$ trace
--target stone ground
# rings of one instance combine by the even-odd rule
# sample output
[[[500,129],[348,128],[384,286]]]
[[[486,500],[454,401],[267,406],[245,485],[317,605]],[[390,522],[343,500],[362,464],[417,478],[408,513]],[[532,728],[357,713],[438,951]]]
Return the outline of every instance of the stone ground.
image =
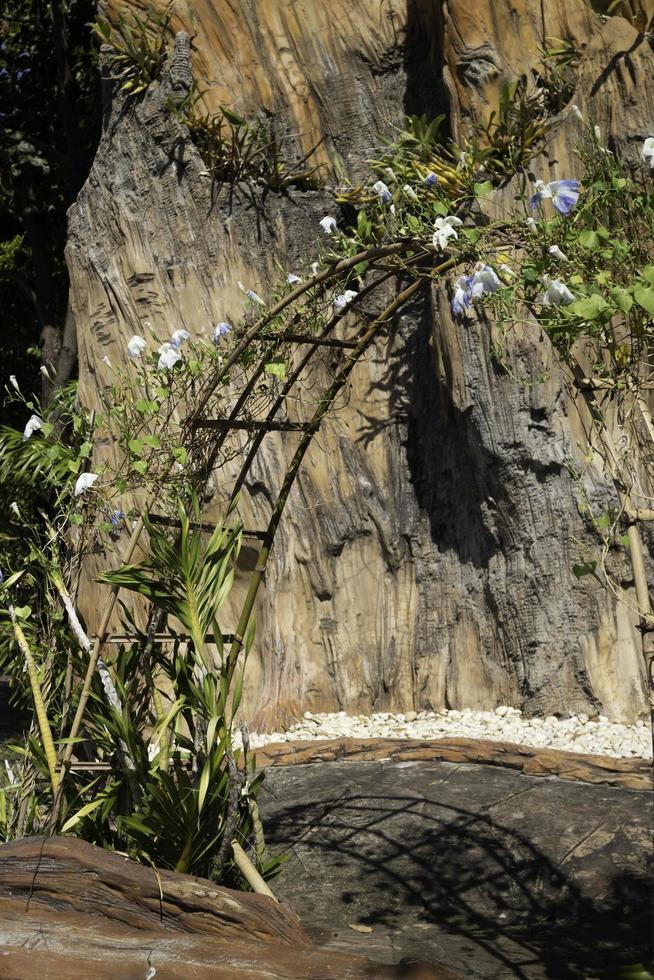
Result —
[[[272,883],[276,895],[293,906],[313,940],[336,950],[362,952],[379,961],[396,963],[417,958],[447,965],[469,978],[587,979],[616,977],[617,966],[645,958],[652,930],[652,795],[647,792],[534,777],[501,768],[464,762],[331,762],[267,770],[259,803],[269,846],[291,853],[280,877]]]

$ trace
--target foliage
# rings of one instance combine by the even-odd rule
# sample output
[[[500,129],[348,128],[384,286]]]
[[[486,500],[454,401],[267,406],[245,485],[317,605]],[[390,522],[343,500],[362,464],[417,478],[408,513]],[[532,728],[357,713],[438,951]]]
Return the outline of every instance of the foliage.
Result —
[[[46,327],[56,335],[62,328],[66,308],[67,276],[63,256],[66,229],[65,216],[85,178],[99,135],[100,122],[98,73],[91,31],[87,25],[95,10],[94,0],[69,0],[36,4],[23,0],[0,0],[0,101],[3,110],[0,131],[0,281],[0,301],[4,316],[4,338],[0,366],[3,376],[12,372],[26,390],[34,390],[38,379],[38,344]],[[45,356],[52,358],[55,345],[51,342]]]
[[[225,106],[220,106],[217,112],[211,113],[202,106],[202,93],[195,87],[181,107],[172,107],[187,128],[211,176],[218,184],[249,183],[280,194],[291,186],[304,191],[316,189],[320,186],[316,167],[305,167],[315,148],[295,162],[289,162],[288,141],[280,138],[276,132],[274,118],[267,115],[249,122]]]
[[[158,79],[166,60],[174,4],[171,2],[159,9],[155,4],[148,4],[145,9],[146,16],[142,16],[132,9],[114,14],[113,20],[99,15],[91,27],[102,43],[111,50],[111,65],[113,77],[121,82],[121,89],[134,95],[141,93],[153,82]]]

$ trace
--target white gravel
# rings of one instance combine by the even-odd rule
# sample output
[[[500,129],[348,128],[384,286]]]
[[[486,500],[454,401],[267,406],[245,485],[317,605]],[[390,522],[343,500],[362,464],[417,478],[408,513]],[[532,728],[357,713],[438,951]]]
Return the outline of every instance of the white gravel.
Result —
[[[652,758],[650,729],[643,720],[631,725],[613,722],[601,714],[592,720],[584,714],[567,717],[523,718],[520,710],[506,706],[500,706],[493,711],[479,711],[470,709],[442,711],[410,711],[406,713],[377,713],[369,716],[359,715],[353,716],[343,712],[322,714],[305,712],[303,720],[282,732],[250,733],[250,744],[253,749],[275,742],[312,740],[347,737],[360,738],[434,739],[448,737],[459,737],[503,741],[541,748],[553,748],[591,755],[604,755],[619,758]],[[241,742],[238,733],[234,741]]]

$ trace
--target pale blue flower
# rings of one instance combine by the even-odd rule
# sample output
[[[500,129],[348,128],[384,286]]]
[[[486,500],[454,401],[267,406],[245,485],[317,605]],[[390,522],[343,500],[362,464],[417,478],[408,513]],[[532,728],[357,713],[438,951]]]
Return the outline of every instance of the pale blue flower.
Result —
[[[219,343],[221,338],[225,336],[231,332],[232,326],[228,323],[223,321],[215,325],[212,335],[212,340],[214,344]]]
[[[43,424],[41,419],[37,415],[33,414],[29,419],[25,427],[23,435],[23,440],[25,441],[29,439],[35,431],[41,429]]]
[[[575,297],[565,283],[560,280],[550,278],[549,276],[545,275],[542,280],[545,287],[545,290],[542,301],[542,305],[553,305],[557,306],[564,305],[568,305],[574,301]]]
[[[425,178],[425,184],[427,187],[431,187],[435,186],[438,182],[438,177],[434,172],[430,172]]]
[[[345,292],[334,297],[333,304],[335,312],[339,313],[358,295],[356,291],[349,290],[343,291]]]
[[[454,284],[454,296],[451,304],[452,312],[456,315],[462,315],[474,300],[478,299],[485,293],[493,294],[501,287],[501,283],[495,271],[489,265],[480,265],[472,275],[459,277]]]
[[[110,517],[110,521],[113,527],[120,527],[122,524],[126,516],[122,510],[116,510],[111,513]]]
[[[292,285],[290,286],[296,285],[302,282],[302,278],[292,273],[288,273],[286,280],[287,284]]]
[[[241,281],[238,281],[237,284],[239,289],[253,302],[260,306],[265,307],[266,305],[265,301],[254,291],[245,287]]]
[[[179,349],[183,342],[190,339],[190,333],[183,329],[179,329],[174,332],[171,337],[171,343],[174,348]]]
[[[389,204],[392,200],[392,195],[387,185],[383,181],[379,180],[373,185],[372,189],[379,197],[383,204]]]
[[[536,180],[534,186],[535,192],[530,200],[530,204],[533,209],[544,199],[551,199],[556,210],[563,215],[567,215],[576,203],[579,197],[580,181],[571,179],[564,179],[545,183],[541,180]]]
[[[451,307],[453,314],[459,316],[464,314],[471,301],[470,288],[472,284],[472,276],[461,276],[456,281],[454,287],[454,296],[451,303]]]
[[[160,346],[158,352],[160,355],[158,363],[158,370],[169,370],[173,368],[175,364],[181,361],[181,357],[175,348],[171,343],[166,342]]]
[[[127,350],[130,357],[135,358],[140,356],[147,346],[147,341],[139,335],[133,335],[127,345]]]

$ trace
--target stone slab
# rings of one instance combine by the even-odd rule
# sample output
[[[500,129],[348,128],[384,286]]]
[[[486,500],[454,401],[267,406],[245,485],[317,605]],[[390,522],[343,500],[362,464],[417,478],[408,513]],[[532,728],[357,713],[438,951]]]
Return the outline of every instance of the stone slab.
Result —
[[[439,761],[392,760],[301,765],[267,770],[260,802],[268,843],[276,851],[287,851],[291,857],[272,887],[295,908],[312,940],[336,951],[363,949],[377,960],[398,964],[409,957],[444,963],[466,977],[587,980],[612,977],[620,964],[640,960],[647,954],[651,933],[652,798],[650,792],[533,777],[501,767]]]

